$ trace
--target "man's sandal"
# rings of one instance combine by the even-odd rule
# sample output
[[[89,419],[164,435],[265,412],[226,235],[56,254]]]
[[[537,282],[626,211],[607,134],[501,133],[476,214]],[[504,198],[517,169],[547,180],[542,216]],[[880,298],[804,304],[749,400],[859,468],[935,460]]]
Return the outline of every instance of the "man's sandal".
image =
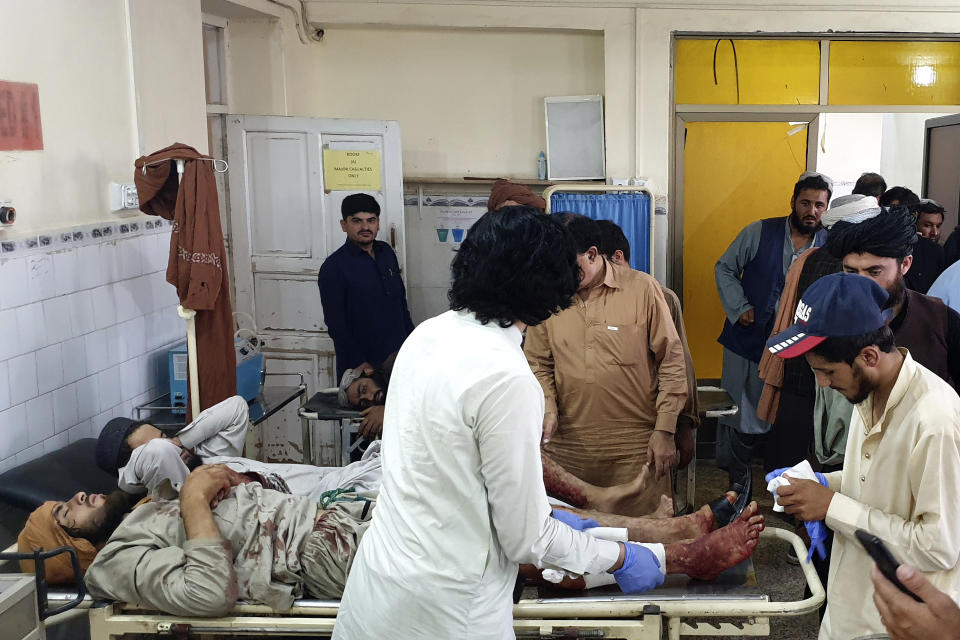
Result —
[[[751,491],[752,474],[748,474],[742,482],[731,484],[729,490],[738,493],[737,499],[732,503],[724,496],[723,496],[708,504],[714,516],[716,528],[720,528],[737,520],[742,514],[749,502]]]

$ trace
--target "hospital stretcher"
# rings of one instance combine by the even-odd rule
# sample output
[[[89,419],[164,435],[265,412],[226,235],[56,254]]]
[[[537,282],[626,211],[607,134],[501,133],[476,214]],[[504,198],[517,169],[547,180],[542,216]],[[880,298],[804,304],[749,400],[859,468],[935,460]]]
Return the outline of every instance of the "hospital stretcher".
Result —
[[[758,587],[751,560],[729,571],[740,571],[743,578],[724,581],[724,574],[712,583],[692,583],[684,576],[669,576],[663,587],[642,596],[629,596],[616,592],[593,590],[569,595],[527,587],[514,609],[514,627],[518,638],[620,638],[626,640],[677,640],[683,636],[765,636],[769,634],[771,617],[802,615],[816,610],[824,600],[824,590],[811,563],[801,563],[801,568],[812,595],[804,600],[780,602],[771,601]],[[87,595],[78,606],[89,616],[91,640],[115,640],[126,634],[142,634],[160,637],[197,637],[211,634],[256,637],[283,636],[324,637],[332,632],[339,601],[299,599],[290,610],[278,611],[260,605],[238,604],[228,617],[216,618],[195,618],[163,614],[120,603],[94,603]],[[799,558],[805,558],[807,551],[801,539],[786,529],[768,528],[760,536],[765,539],[777,539],[791,543]],[[77,597],[77,591],[49,590],[47,606],[54,607]]]

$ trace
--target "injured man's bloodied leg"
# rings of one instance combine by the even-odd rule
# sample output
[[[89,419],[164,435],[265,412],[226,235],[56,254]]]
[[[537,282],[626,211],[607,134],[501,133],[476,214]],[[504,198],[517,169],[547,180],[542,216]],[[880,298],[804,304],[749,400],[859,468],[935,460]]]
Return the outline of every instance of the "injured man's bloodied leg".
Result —
[[[544,485],[549,496],[559,499],[574,507],[593,509],[597,511],[612,514],[621,513],[635,503],[636,499],[647,487],[650,470],[649,465],[643,465],[637,475],[628,482],[607,487],[601,487],[588,483],[569,472],[547,454],[541,451]],[[653,517],[672,517],[674,512],[672,499],[662,495],[657,510],[647,515]]]
[[[712,580],[724,571],[749,558],[756,549],[760,534],[764,527],[764,517],[759,514],[756,502],[751,502],[739,517],[729,525],[702,535],[694,540],[664,544],[663,550],[666,574],[684,574],[699,580]],[[565,577],[560,583],[551,583],[561,588],[578,590],[605,583],[587,580],[581,577]],[[521,565],[520,576],[546,585],[540,570],[530,565]],[[611,526],[609,518],[604,518],[603,526]],[[638,540],[638,542],[649,542],[649,540]],[[635,540],[630,534],[630,540]]]
[[[694,540],[726,524],[727,520],[721,520],[727,510],[733,518],[732,505],[739,496],[733,492],[728,492],[725,496],[709,505],[705,505],[690,515],[674,517],[624,516],[591,509],[579,509],[556,505],[555,509],[572,512],[582,518],[595,520],[600,526],[627,529],[629,541],[667,543]],[[721,521],[717,520],[720,513]],[[719,505],[726,505],[725,509]]]

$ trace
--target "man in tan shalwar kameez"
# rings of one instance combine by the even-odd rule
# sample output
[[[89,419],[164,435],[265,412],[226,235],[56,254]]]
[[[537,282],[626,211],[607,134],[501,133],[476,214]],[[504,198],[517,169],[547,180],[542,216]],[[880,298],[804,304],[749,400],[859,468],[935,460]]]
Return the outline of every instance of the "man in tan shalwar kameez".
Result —
[[[138,190],[141,211],[173,221],[166,280],[175,286],[182,306],[197,311],[195,322],[198,355],[200,410],[206,409],[236,394],[236,355],[234,346],[232,312],[229,296],[229,284],[215,177],[210,156],[204,156],[188,145],[176,144],[136,160],[134,178]],[[175,160],[185,160],[184,176],[179,184]],[[190,401],[187,405],[187,422],[191,419]]]
[[[571,473],[589,483],[604,486],[623,483],[635,477],[649,460],[651,468],[649,485],[630,508],[623,509],[623,515],[637,515],[654,512],[662,494],[671,497],[670,472],[676,461],[675,429],[687,399],[687,380],[682,344],[657,281],[646,274],[611,264],[599,252],[600,232],[596,222],[575,214],[565,214],[565,224],[574,236],[583,277],[573,305],[538,326],[527,329],[524,350],[531,368],[542,385],[546,400],[544,424],[544,451]]]

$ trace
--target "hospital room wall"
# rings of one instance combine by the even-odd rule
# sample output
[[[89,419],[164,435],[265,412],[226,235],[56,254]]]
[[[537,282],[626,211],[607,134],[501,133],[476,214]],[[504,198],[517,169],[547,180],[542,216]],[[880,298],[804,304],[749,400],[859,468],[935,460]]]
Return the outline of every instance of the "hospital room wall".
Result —
[[[263,82],[275,86],[278,70],[275,40],[280,31],[268,24],[230,21],[231,111],[246,113],[276,113],[281,106],[287,115],[400,121],[402,134],[404,175],[442,177],[489,176],[536,177],[536,154],[546,150],[543,100],[544,96],[604,94],[604,37],[598,32],[577,32],[428,29],[404,28],[327,28],[323,43],[300,44],[293,34],[283,43],[284,105],[274,92],[262,91]]]
[[[38,84],[44,145],[43,151],[0,151],[0,200],[10,200],[19,210],[16,224],[0,234],[0,473],[82,437],[95,436],[106,421],[115,415],[131,416],[133,406],[157,395],[163,381],[165,351],[183,335],[183,322],[177,318],[175,289],[164,281],[170,234],[169,223],[135,213],[122,217],[110,211],[106,189],[109,181],[132,182],[134,158],[178,140],[206,150],[199,4],[192,0],[99,0],[95,2],[45,0],[41,9],[34,0],[0,0],[0,36],[6,53],[0,56],[0,80]]]
[[[40,151],[7,151],[0,154],[0,201],[11,201],[18,209],[18,220],[0,238],[16,237],[117,218],[109,209],[108,182],[131,182],[134,158],[179,140],[206,151],[206,134],[199,5],[191,0],[171,0],[158,3],[147,0],[100,0],[91,3],[68,0],[45,0],[42,10],[31,0],[0,0],[0,37],[6,53],[0,57],[0,80],[38,84],[44,149]]]

